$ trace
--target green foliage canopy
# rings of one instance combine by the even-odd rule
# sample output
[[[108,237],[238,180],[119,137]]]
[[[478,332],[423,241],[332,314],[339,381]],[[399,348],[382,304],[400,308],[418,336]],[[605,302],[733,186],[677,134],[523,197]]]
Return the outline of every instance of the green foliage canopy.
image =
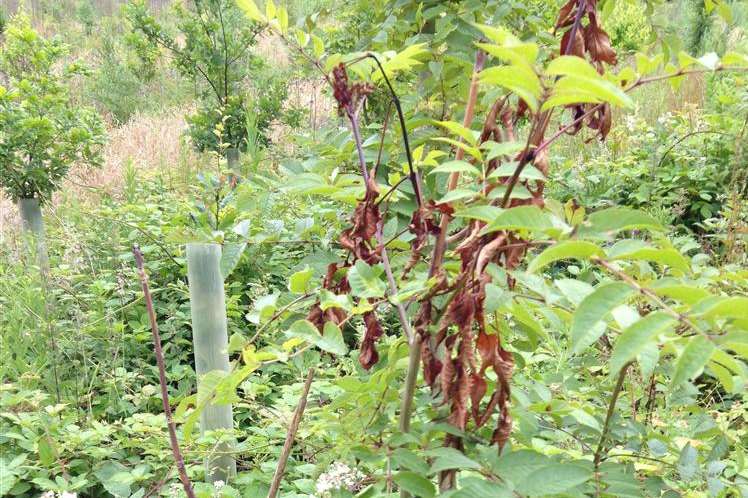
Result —
[[[37,197],[44,200],[57,189],[72,163],[79,161],[91,165],[99,164],[101,147],[105,134],[104,126],[98,115],[90,107],[74,106],[70,98],[67,80],[72,76],[83,72],[82,66],[63,63],[68,47],[56,40],[47,40],[34,31],[26,15],[18,14],[9,22],[0,54],[0,67],[9,87],[0,86],[0,185],[13,199]]]

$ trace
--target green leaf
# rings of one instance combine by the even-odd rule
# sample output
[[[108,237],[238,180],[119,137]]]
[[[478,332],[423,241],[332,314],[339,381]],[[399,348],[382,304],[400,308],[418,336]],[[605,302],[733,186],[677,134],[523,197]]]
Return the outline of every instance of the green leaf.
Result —
[[[388,77],[399,71],[406,71],[423,63],[418,59],[429,53],[424,42],[408,46],[403,50],[381,64]],[[373,73],[372,77],[373,81],[378,81],[383,78],[381,72],[378,70]]]
[[[691,269],[688,260],[679,252],[672,248],[667,248],[644,247],[621,253],[616,253],[610,260],[647,261],[658,263],[681,271],[687,274]]]
[[[708,368],[709,368],[713,376],[716,377],[723,386],[728,393],[732,393],[735,389],[735,385],[732,374],[729,370],[718,363],[711,361],[708,364]]]
[[[257,325],[265,322],[271,318],[277,309],[277,301],[280,294],[270,294],[256,299],[253,305],[253,309],[245,316],[248,321]]]
[[[453,495],[453,498],[514,498],[514,494],[506,485],[491,481],[481,477],[461,477],[459,481],[460,489]]]
[[[481,172],[478,168],[465,161],[459,160],[453,160],[441,164],[432,170],[429,174],[444,173],[451,173],[455,172],[462,173],[467,173],[473,176],[480,176]]]
[[[634,293],[634,289],[622,282],[611,282],[600,285],[582,301],[574,314],[571,329],[572,353],[578,353],[590,345],[602,335],[604,328],[596,327],[615,307],[621,305]]]
[[[703,315],[703,317],[708,319],[719,318],[748,319],[748,297],[739,296],[735,296],[721,300],[715,305],[709,308]]]
[[[594,291],[594,288],[589,284],[580,280],[570,279],[559,279],[554,281],[555,286],[558,287],[561,292],[570,302],[576,306],[579,306],[583,299]]]
[[[478,192],[466,189],[455,189],[446,193],[442,198],[438,200],[437,204],[443,204],[455,202],[455,201],[465,199],[470,199],[478,195]]]
[[[349,269],[347,278],[351,287],[352,294],[357,297],[364,298],[378,298],[384,296],[386,289],[386,284],[382,279],[383,269],[381,265],[370,266],[363,261],[358,260],[353,267]]]
[[[286,33],[288,29],[288,12],[285,6],[278,7],[277,16],[281,33]]]
[[[698,472],[699,467],[698,462],[698,451],[688,443],[682,448],[677,465],[677,469],[680,476],[684,481],[689,481],[695,477]]]
[[[496,218],[504,209],[495,206],[487,205],[483,205],[481,206],[474,206],[457,211],[454,215],[456,217],[461,217],[471,219],[476,219],[488,223]]]
[[[483,156],[479,148],[471,146],[465,143],[459,141],[444,137],[436,137],[432,139],[434,141],[446,143],[453,146],[453,147],[461,149],[474,158],[480,161],[483,161]]]
[[[315,341],[316,346],[323,350],[336,355],[347,355],[348,349],[344,341],[341,329],[333,322],[329,321],[325,323],[323,330],[323,334],[320,340]]]
[[[515,173],[517,166],[517,162],[503,163],[500,167],[491,172],[488,178],[497,178],[512,177]],[[529,164],[524,166],[518,178],[522,179],[537,180],[547,180],[544,174],[534,166]]]
[[[411,451],[404,448],[398,448],[393,451],[392,456],[394,463],[400,468],[406,468],[422,474],[427,474],[429,470],[429,466],[425,460]]]
[[[596,70],[587,60],[577,56],[564,55],[556,58],[551,61],[546,68],[546,74],[556,76],[580,76],[590,78],[596,78],[600,76]]]
[[[436,457],[430,470],[430,474],[434,474],[449,469],[479,469],[482,467],[478,463],[468,458],[461,452],[453,448],[443,447],[431,451],[430,454]]]
[[[311,37],[313,46],[313,53],[316,59],[320,59],[324,53],[325,49],[323,40],[319,37],[311,33]]]
[[[131,488],[134,478],[127,468],[119,462],[114,461],[110,461],[105,463],[93,473],[99,481],[109,493],[116,497],[129,497],[131,494]]]
[[[708,291],[700,287],[689,285],[681,284],[680,280],[676,280],[672,278],[665,278],[652,283],[650,287],[656,294],[683,302],[683,303],[691,305],[706,298],[710,295]]]
[[[393,478],[394,482],[402,489],[417,497],[431,498],[436,495],[436,489],[433,483],[424,477],[415,472],[407,471],[401,471],[394,475]]]
[[[559,66],[554,69],[565,70],[566,74],[556,81],[553,86],[551,96],[543,105],[543,109],[549,109],[556,106],[579,102],[599,103],[604,102],[627,108],[633,107],[633,101],[619,86],[607,80],[601,76],[583,59],[573,56],[563,56],[553,61],[549,66],[553,66],[554,62],[560,61]]]
[[[323,334],[320,334],[316,327],[312,323],[307,320],[302,319],[294,322],[286,334],[291,337],[298,337],[310,343],[323,350],[336,355],[347,355],[348,349],[344,342],[341,330],[334,322],[325,322],[323,330]]]
[[[545,250],[535,258],[533,260],[528,267],[527,271],[533,273],[546,266],[554,262],[565,259],[587,260],[592,256],[599,256],[603,255],[603,250],[591,242],[581,241],[565,241],[554,245]]]
[[[715,347],[711,341],[702,335],[697,335],[690,339],[688,343],[678,358],[673,376],[670,384],[672,389],[677,387],[688,380],[698,375],[713,354]]]
[[[644,350],[653,339],[677,322],[674,318],[662,312],[653,312],[635,322],[623,331],[616,341],[610,361],[610,373],[614,375],[618,373],[625,364],[635,359],[640,352]]]
[[[458,123],[451,121],[434,121],[434,125],[435,124],[444,128],[461,138],[468,144],[472,146],[475,146],[477,142],[477,133],[469,129]]]
[[[313,275],[313,270],[308,266],[303,270],[299,271],[295,273],[289,278],[289,282],[288,287],[291,292],[297,294],[304,294],[308,289],[310,281]]]
[[[513,156],[524,149],[525,144],[518,142],[504,142],[486,141],[481,146],[485,151],[486,149],[488,153],[485,160],[489,161],[501,156]]]
[[[536,206],[519,206],[502,211],[499,215],[484,228],[483,233],[488,233],[501,230],[516,230],[520,229],[531,230],[546,230],[552,227],[552,223],[546,214]]]
[[[39,462],[45,467],[49,467],[55,462],[55,458],[56,452],[54,447],[54,443],[50,437],[46,435],[42,435],[39,439],[37,445],[39,458]]]
[[[513,65],[511,66],[504,66],[492,67],[483,70],[480,74],[480,78],[482,83],[502,86],[515,94],[524,100],[533,112],[537,110],[538,100],[542,92],[542,87],[540,81],[535,73],[529,66],[519,65]]]
[[[220,267],[221,274],[224,280],[227,278],[236,267],[246,247],[247,243],[245,242],[241,242],[237,243],[228,243],[223,245],[221,254]]]
[[[655,230],[659,231],[664,229],[660,223],[650,216],[640,211],[628,208],[621,208],[616,207],[602,210],[593,213],[589,216],[587,221],[579,230],[579,236],[598,234],[605,234],[612,235],[622,230],[643,229]]]
[[[258,22],[263,22],[266,20],[253,0],[237,0],[238,6],[243,10],[245,14],[250,20]]]
[[[547,495],[554,495],[568,492],[574,488],[583,484],[593,477],[592,467],[577,464],[567,463],[553,463],[532,472],[522,484],[518,487],[518,491],[524,495],[538,496]]]

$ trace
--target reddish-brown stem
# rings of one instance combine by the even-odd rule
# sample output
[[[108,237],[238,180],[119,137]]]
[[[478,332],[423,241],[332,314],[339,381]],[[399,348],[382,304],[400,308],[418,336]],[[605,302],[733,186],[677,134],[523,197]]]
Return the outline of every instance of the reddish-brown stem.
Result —
[[[142,289],[144,294],[147,311],[150,322],[154,345],[154,350],[158,367],[161,394],[164,411],[166,417],[172,452],[183,487],[188,498],[196,498],[191,483],[187,474],[182,454],[179,445],[176,432],[176,428],[169,401],[165,365],[160,335],[148,282],[148,278],[145,272],[143,255],[138,245],[134,245],[132,251],[135,258]]]
[[[485,63],[485,53],[479,50],[476,55],[476,58],[463,120],[463,126],[469,128],[474,118],[475,110],[479,89],[479,74]],[[452,220],[452,216],[444,214],[441,220],[439,233],[434,248],[429,275],[431,276],[435,275],[441,266],[446,249],[446,245],[449,226]],[[450,174],[447,187],[448,191],[454,190],[458,183],[460,175],[458,171]],[[455,154],[455,160],[462,160],[464,156],[464,150],[458,147]]]
[[[278,492],[285,471],[285,467],[299,427],[307,402],[310,389],[315,372],[315,368],[310,368],[306,378],[302,393],[292,418],[274,475],[270,487],[267,498],[275,498]]]

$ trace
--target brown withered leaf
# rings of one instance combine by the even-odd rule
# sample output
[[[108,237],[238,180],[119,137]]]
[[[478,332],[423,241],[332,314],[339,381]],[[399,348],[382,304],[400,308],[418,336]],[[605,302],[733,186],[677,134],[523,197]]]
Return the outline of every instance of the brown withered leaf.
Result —
[[[555,27],[556,30],[562,27],[570,25],[573,21],[575,16],[576,7],[579,0],[569,0],[559,11],[559,15],[556,22]]]
[[[471,391],[470,395],[471,401],[471,412],[476,424],[479,424],[481,419],[480,408],[480,404],[487,391],[487,383],[482,374],[474,373],[470,374],[471,382]]]
[[[442,362],[437,358],[436,358],[431,350],[431,346],[427,340],[423,340],[421,344],[421,355],[423,366],[423,372],[424,380],[428,386],[433,386],[436,380],[439,376],[443,367]]]
[[[366,329],[360,348],[359,361],[363,368],[367,370],[378,362],[379,356],[376,347],[376,342],[384,333],[374,312],[370,311],[363,315],[364,322]]]
[[[612,117],[611,106],[606,103],[597,110],[592,117],[588,125],[592,129],[597,130],[601,140],[605,140],[611,128],[612,122]]]
[[[596,62],[605,62],[614,66],[617,62],[617,56],[615,51],[611,45],[610,39],[607,33],[599,27],[595,14],[590,14],[590,23],[584,29],[584,42],[592,60]]]
[[[352,219],[352,226],[341,233],[339,241],[341,245],[358,259],[362,260],[368,264],[377,264],[380,260],[379,248],[372,247],[370,243],[376,232],[376,228],[381,220],[381,215],[377,201],[379,191],[374,178],[369,178],[364,199],[357,204]]]
[[[333,95],[338,104],[339,113],[345,110],[350,110],[352,105],[353,99],[349,85],[347,72],[344,64],[342,62],[332,70],[333,77]]]
[[[574,30],[569,28],[562,37],[560,45],[560,55],[574,55],[580,57],[584,57],[585,51],[585,39],[580,29]],[[572,31],[574,34],[574,41],[569,48],[569,41],[572,35]],[[567,46],[569,49],[567,52]]]

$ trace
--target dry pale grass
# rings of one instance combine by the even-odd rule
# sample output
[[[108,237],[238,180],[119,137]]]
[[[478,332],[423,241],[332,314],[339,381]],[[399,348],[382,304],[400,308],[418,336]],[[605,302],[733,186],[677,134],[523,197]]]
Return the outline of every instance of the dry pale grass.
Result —
[[[190,160],[191,148],[183,141],[183,133],[186,127],[184,117],[190,110],[182,108],[173,108],[155,114],[136,114],[124,125],[109,130],[108,141],[103,152],[103,164],[101,168],[81,167],[77,166],[72,168],[64,189],[69,192],[77,193],[81,196],[93,190],[116,196],[121,192],[124,181],[124,172],[130,162],[138,172],[159,172],[170,174],[186,159]]]
[[[125,175],[128,168],[134,169],[138,174],[161,173],[173,178],[182,178],[189,173],[183,170],[187,165],[193,163],[196,159],[189,145],[184,142],[182,135],[186,126],[184,117],[190,109],[176,108],[165,110],[157,114],[136,114],[127,124],[108,130],[108,140],[103,151],[103,165],[99,168],[86,167],[79,165],[73,166],[62,188],[64,195],[55,195],[52,204],[57,209],[64,200],[63,197],[73,197],[83,206],[98,202],[102,195],[117,197],[121,195],[125,182]],[[0,195],[0,243],[18,227],[19,222],[16,208],[10,200]]]

